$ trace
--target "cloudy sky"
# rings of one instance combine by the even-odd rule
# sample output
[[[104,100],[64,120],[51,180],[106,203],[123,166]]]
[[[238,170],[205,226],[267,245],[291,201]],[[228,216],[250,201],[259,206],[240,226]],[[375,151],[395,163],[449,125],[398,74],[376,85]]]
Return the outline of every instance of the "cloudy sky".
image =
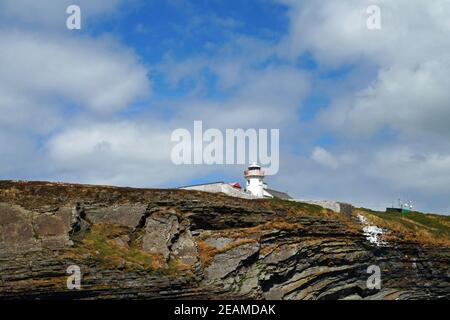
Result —
[[[170,187],[205,181],[242,179],[242,166],[175,166],[169,157],[173,146],[169,136],[177,128],[193,129],[193,120],[202,120],[206,128],[280,129],[280,172],[268,178],[269,184],[298,198],[339,200],[378,209],[389,206],[399,198],[414,201],[418,210],[450,214],[450,0],[250,0],[242,1],[208,0],[0,0],[0,179],[46,180],[144,187]],[[81,7],[82,30],[68,30],[66,8],[73,3]],[[367,29],[367,7],[374,4],[381,8],[381,30]]]

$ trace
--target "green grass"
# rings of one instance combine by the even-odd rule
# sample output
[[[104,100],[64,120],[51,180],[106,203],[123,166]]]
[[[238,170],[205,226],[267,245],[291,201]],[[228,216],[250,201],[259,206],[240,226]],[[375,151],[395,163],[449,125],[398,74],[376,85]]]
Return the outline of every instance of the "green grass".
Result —
[[[323,212],[324,208],[318,205],[311,204],[294,201],[285,200],[281,199],[274,198],[269,200],[268,201],[272,204],[282,206],[288,208],[294,209],[298,209],[310,213],[315,214],[319,214]]]
[[[393,213],[379,212],[367,209],[360,208],[355,210],[363,214],[375,223],[399,233],[399,237],[403,235],[410,239],[414,239],[419,241],[441,243],[450,243],[450,216],[446,216],[433,214],[426,214],[418,212],[400,213]]]

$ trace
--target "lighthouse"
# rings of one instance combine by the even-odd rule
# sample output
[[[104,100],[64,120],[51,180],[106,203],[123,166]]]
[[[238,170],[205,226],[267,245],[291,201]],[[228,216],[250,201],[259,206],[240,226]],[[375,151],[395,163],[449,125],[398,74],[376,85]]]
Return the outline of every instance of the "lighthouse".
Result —
[[[246,187],[247,191],[251,193],[254,196],[259,198],[263,198],[264,196],[264,187],[265,189],[264,178],[265,174],[261,167],[255,163],[254,163],[249,166],[247,170],[244,171],[244,176],[246,180]]]
[[[287,193],[268,188],[267,184],[264,182],[265,174],[264,170],[256,163],[252,163],[244,172],[244,177],[246,181],[246,187],[243,191],[239,183],[226,183],[222,181],[180,187],[180,189],[203,191],[203,192],[220,193],[235,197],[247,199],[275,198],[279,199],[290,200],[292,199]]]

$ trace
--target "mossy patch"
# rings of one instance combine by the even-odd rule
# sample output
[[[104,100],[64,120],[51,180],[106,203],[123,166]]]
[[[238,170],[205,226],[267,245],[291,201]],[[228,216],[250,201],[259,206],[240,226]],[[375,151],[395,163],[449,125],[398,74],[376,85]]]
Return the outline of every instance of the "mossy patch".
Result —
[[[66,257],[92,260],[101,265],[108,268],[130,270],[137,270],[142,269],[149,270],[154,272],[167,274],[172,273],[177,269],[172,262],[167,263],[162,255],[149,253],[142,250],[137,244],[132,242],[126,245],[122,245],[114,239],[121,236],[127,235],[129,231],[128,228],[114,225],[100,224],[95,224],[86,233],[84,237],[78,241],[72,249],[66,253]]]

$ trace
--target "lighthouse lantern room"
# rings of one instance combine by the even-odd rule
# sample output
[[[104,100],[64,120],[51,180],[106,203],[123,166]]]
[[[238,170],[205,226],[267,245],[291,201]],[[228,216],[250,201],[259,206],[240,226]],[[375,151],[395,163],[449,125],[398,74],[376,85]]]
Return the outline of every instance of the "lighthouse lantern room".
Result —
[[[264,196],[264,189],[265,185],[264,182],[264,178],[265,174],[261,167],[255,163],[254,163],[249,166],[247,170],[244,171],[244,176],[246,180],[246,187],[247,191],[251,193],[252,195],[256,197],[263,198]]]

